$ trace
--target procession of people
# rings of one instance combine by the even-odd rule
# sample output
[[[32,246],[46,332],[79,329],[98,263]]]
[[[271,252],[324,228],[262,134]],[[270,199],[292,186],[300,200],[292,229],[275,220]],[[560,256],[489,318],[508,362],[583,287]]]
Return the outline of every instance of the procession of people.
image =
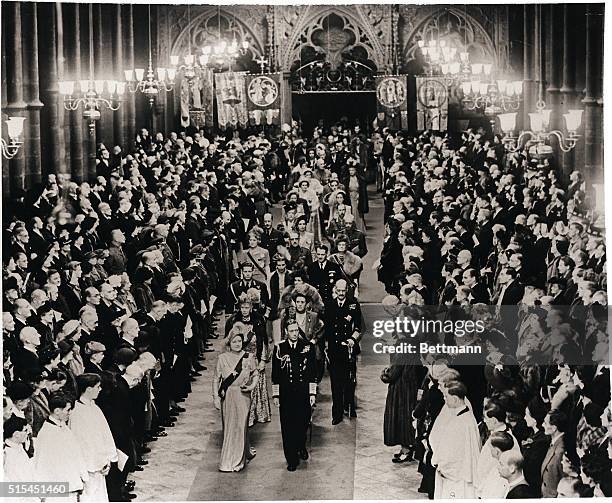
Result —
[[[43,184],[18,194],[4,212],[3,299],[5,473],[17,480],[69,481],[69,499],[129,501],[135,497],[130,472],[145,470],[151,442],[171,434],[194,383],[208,367],[215,372],[210,388],[223,433],[218,470],[236,473],[258,460],[248,432],[260,424],[280,420],[283,453],[290,473],[310,458],[306,440],[323,379],[331,382],[331,410],[322,412],[333,427],[359,418],[359,365],[368,334],[360,300],[367,234],[374,224],[386,227],[376,272],[388,295],[380,304],[397,315],[416,306],[519,306],[519,345],[492,315],[480,340],[499,358],[477,365],[456,359],[393,359],[380,377],[390,387],[385,409],[379,412],[385,444],[401,448],[391,462],[412,464],[422,475],[420,491],[431,498],[556,496],[562,492],[577,496],[610,496],[610,389],[603,313],[595,310],[582,317],[579,305],[607,305],[604,229],[587,218],[588,196],[578,170],[571,174],[568,187],[552,162],[532,162],[527,152],[509,153],[497,136],[475,129],[456,135],[427,132],[415,135],[375,125],[371,136],[340,121],[306,135],[297,122],[274,128],[215,135],[203,130],[153,135],[141,129],[132,148],[99,146],[97,179],[78,184],[50,174]],[[539,337],[546,328],[562,334],[559,345],[602,364],[574,366],[563,350],[548,366],[530,363],[552,345]],[[379,187],[384,204],[384,222],[369,221],[368,181],[373,173],[385,173]],[[580,330],[588,335],[579,348],[571,346]],[[224,351],[213,355],[221,336]],[[546,306],[560,306],[548,317]],[[71,460],[50,466],[53,458]]]

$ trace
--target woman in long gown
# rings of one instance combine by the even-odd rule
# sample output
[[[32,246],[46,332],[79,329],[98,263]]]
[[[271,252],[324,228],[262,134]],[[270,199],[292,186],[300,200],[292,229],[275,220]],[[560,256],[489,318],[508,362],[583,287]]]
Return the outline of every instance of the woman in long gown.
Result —
[[[227,320],[225,333],[229,334],[230,330],[237,326],[246,334],[244,350],[255,356],[257,364],[257,370],[259,377],[257,384],[252,393],[252,399],[249,420],[249,426],[258,423],[271,422],[271,409],[265,372],[265,365],[270,360],[271,352],[268,347],[268,337],[265,320],[260,314],[253,310],[253,302],[247,295],[240,299],[239,310]]]
[[[304,177],[299,180],[298,189],[298,197],[307,201],[310,212],[310,217],[307,226],[307,231],[313,234],[315,242],[320,242],[322,238],[321,226],[319,208],[320,203],[318,195],[311,186],[311,179]]]
[[[364,216],[369,210],[367,190],[367,184],[365,178],[357,172],[357,167],[353,165],[349,165],[347,174],[342,181],[344,186],[348,192],[348,197],[351,207],[351,211],[354,216],[357,229],[363,232],[366,231]]]
[[[251,403],[251,394],[257,385],[258,380],[257,365],[253,355],[243,349],[246,336],[238,326],[230,331],[226,341],[229,350],[219,355],[213,382],[213,396],[215,408],[221,410],[223,430],[223,443],[218,468],[221,472],[236,472],[242,470],[248,461],[255,456],[255,451],[250,448],[248,437],[248,422]]]

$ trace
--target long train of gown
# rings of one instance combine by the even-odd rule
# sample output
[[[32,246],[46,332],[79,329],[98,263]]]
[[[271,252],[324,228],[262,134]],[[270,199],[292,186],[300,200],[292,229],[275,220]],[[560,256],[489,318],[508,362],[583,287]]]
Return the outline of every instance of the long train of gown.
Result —
[[[253,368],[248,364],[249,360],[245,360],[241,373],[226,391],[225,397],[222,401],[221,407],[223,430],[223,443],[218,468],[221,472],[233,472],[242,470],[246,464],[250,448],[248,438],[248,421],[251,402],[251,394],[242,391],[239,386],[248,381]],[[222,354],[219,358],[218,366],[219,374],[225,379],[235,368],[236,360],[227,358]]]

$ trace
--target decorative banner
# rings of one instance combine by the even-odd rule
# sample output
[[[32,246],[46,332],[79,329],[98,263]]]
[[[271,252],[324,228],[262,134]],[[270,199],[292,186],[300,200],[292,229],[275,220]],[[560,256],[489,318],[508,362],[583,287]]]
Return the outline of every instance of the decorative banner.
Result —
[[[215,74],[215,81],[217,104],[218,124],[220,128],[225,128],[229,126],[246,126],[248,118],[247,111],[246,84],[246,72],[227,72]]]
[[[448,126],[448,98],[449,94],[448,89],[442,80],[435,77],[416,77],[417,95],[417,130],[427,130],[446,131]]]
[[[248,116],[252,124],[260,125],[265,124],[280,124],[281,95],[280,90],[281,77],[280,73],[270,74],[248,75],[246,80]]]
[[[201,105],[203,114],[204,122],[203,126],[212,127],[214,124],[213,114],[214,102],[214,86],[213,73],[212,69],[205,68],[201,72],[199,78],[199,87],[201,99]]]
[[[388,126],[398,129],[404,129],[408,127],[408,110],[407,75],[387,75],[385,76],[376,76],[375,78],[378,109],[378,120]]]
[[[191,124],[199,128],[205,126],[213,126],[213,74],[212,70],[204,69],[197,76],[190,80],[183,78],[181,82],[180,96],[181,102],[181,125],[186,128]]]

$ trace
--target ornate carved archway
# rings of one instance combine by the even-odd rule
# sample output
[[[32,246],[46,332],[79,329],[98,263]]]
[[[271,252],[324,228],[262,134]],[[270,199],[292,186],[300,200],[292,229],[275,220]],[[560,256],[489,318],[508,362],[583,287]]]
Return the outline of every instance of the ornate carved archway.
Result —
[[[342,54],[358,53],[360,59],[369,61],[374,68],[381,71],[386,71],[390,59],[384,43],[377,31],[378,27],[384,32],[380,24],[385,22],[383,11],[387,6],[382,6],[378,9],[381,14],[380,19],[376,19],[376,6],[306,6],[300,14],[283,44],[283,52],[279,56],[279,67],[285,71],[290,71],[296,61],[303,59],[304,51],[310,49],[322,56],[333,68],[337,68],[342,59]],[[363,8],[375,7],[364,12]]]
[[[197,48],[214,42],[218,37],[219,31],[225,40],[231,40],[234,36],[239,40],[248,40],[250,45],[246,55],[237,59],[235,70],[250,70],[257,71],[258,67],[254,60],[265,55],[265,43],[249,24],[234,13],[228,13],[222,9],[218,11],[217,8],[211,8],[198,12],[193,7],[191,15],[191,21],[187,22],[176,38],[171,44],[170,55],[186,55],[191,41],[192,53]]]
[[[427,40],[433,38],[443,39],[458,47],[466,47],[470,55],[470,62],[493,62],[496,67],[504,66],[507,62],[499,60],[498,53],[492,39],[482,25],[473,17],[463,10],[451,7],[443,7],[429,14],[426,18],[415,24],[413,29],[409,32],[402,49],[404,67],[412,66],[419,63],[418,40]]]

